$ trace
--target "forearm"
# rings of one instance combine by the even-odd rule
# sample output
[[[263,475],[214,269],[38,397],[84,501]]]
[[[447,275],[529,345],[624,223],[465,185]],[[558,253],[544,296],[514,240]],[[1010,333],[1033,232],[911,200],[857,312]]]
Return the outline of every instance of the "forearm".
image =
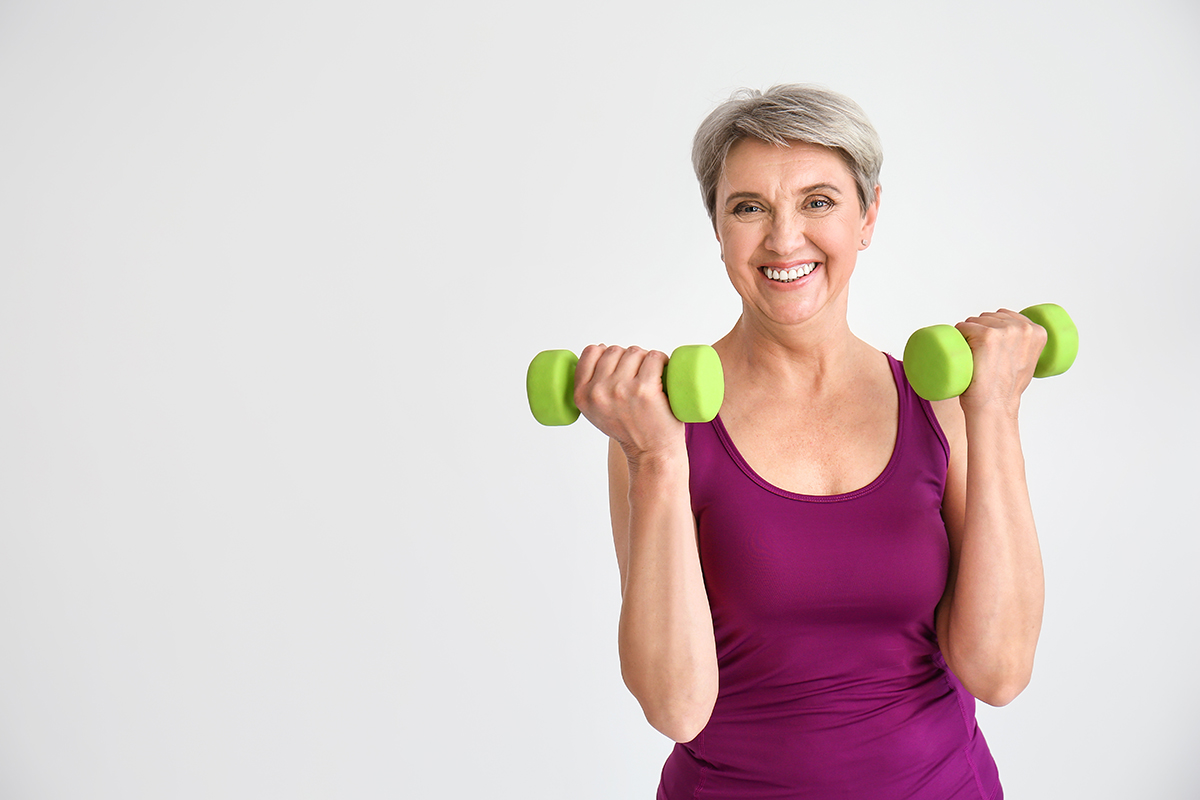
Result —
[[[1026,481],[1016,412],[982,409],[966,415],[967,462],[963,535],[948,622],[948,659],[958,675],[979,698],[1001,705],[1009,701],[1028,683],[1041,624],[1044,600],[1043,568]]]
[[[619,629],[619,646],[623,678],[653,726],[677,741],[689,741],[706,724],[716,698],[717,668],[712,620],[702,575],[688,487],[688,466],[685,454],[671,458],[646,459],[629,465],[629,547]]]

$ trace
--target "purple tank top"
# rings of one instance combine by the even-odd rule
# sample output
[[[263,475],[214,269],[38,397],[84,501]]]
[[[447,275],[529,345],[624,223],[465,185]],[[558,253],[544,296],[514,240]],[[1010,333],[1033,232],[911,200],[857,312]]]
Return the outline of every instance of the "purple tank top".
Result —
[[[974,699],[947,668],[935,639],[934,612],[947,580],[948,541],[940,510],[948,461],[948,445],[929,403],[913,393],[898,361],[888,356],[899,393],[898,432],[891,459],[881,474],[867,486],[842,496],[806,496],[782,490],[758,476],[737,451],[721,421],[687,426],[691,500],[698,527],[700,554],[713,617],[719,667],[719,695],[707,726],[692,742],[676,745],[663,768],[658,800],[747,800],[751,798],[795,798],[865,800],[996,800],[1002,796],[996,767],[974,717]]]

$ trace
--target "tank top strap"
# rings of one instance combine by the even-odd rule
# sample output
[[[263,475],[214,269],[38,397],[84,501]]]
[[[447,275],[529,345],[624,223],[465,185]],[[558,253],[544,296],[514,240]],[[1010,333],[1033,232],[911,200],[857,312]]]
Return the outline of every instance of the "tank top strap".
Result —
[[[931,402],[919,396],[908,381],[901,362],[885,352],[891,366],[901,400],[901,415],[906,416],[909,423],[909,429],[918,440],[925,439],[928,446],[930,437],[936,442],[947,465],[949,461],[949,448],[948,441],[932,407]],[[907,416],[904,409],[907,404],[908,410]]]

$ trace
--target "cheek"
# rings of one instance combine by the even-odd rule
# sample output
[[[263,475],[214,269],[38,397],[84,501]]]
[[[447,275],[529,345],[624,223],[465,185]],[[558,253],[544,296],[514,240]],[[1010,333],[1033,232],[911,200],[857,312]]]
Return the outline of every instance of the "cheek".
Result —
[[[746,225],[728,226],[722,231],[721,238],[723,252],[727,254],[734,254],[749,255],[755,250],[762,237],[759,232],[754,226]]]
[[[813,238],[820,236],[819,241],[824,242],[830,249],[854,249],[857,253],[857,246],[860,236],[861,226],[856,224],[857,220],[839,220],[826,225],[819,226],[813,230]]]

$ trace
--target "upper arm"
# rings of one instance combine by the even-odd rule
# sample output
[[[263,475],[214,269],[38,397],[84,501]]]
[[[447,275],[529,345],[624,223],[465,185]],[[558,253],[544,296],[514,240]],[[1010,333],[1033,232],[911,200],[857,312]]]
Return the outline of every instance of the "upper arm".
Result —
[[[626,579],[629,551],[630,506],[629,501],[629,472],[628,463],[622,449],[615,439],[610,438],[608,458],[609,493],[610,514],[620,578],[621,591],[623,597]]]
[[[949,460],[941,511],[947,532],[949,547],[949,565],[946,588],[936,610],[935,619],[936,631],[945,656],[947,645],[949,610],[952,603],[957,576],[966,512],[966,491],[967,447],[965,420],[958,398],[932,402],[935,415],[946,437],[949,447]]]

